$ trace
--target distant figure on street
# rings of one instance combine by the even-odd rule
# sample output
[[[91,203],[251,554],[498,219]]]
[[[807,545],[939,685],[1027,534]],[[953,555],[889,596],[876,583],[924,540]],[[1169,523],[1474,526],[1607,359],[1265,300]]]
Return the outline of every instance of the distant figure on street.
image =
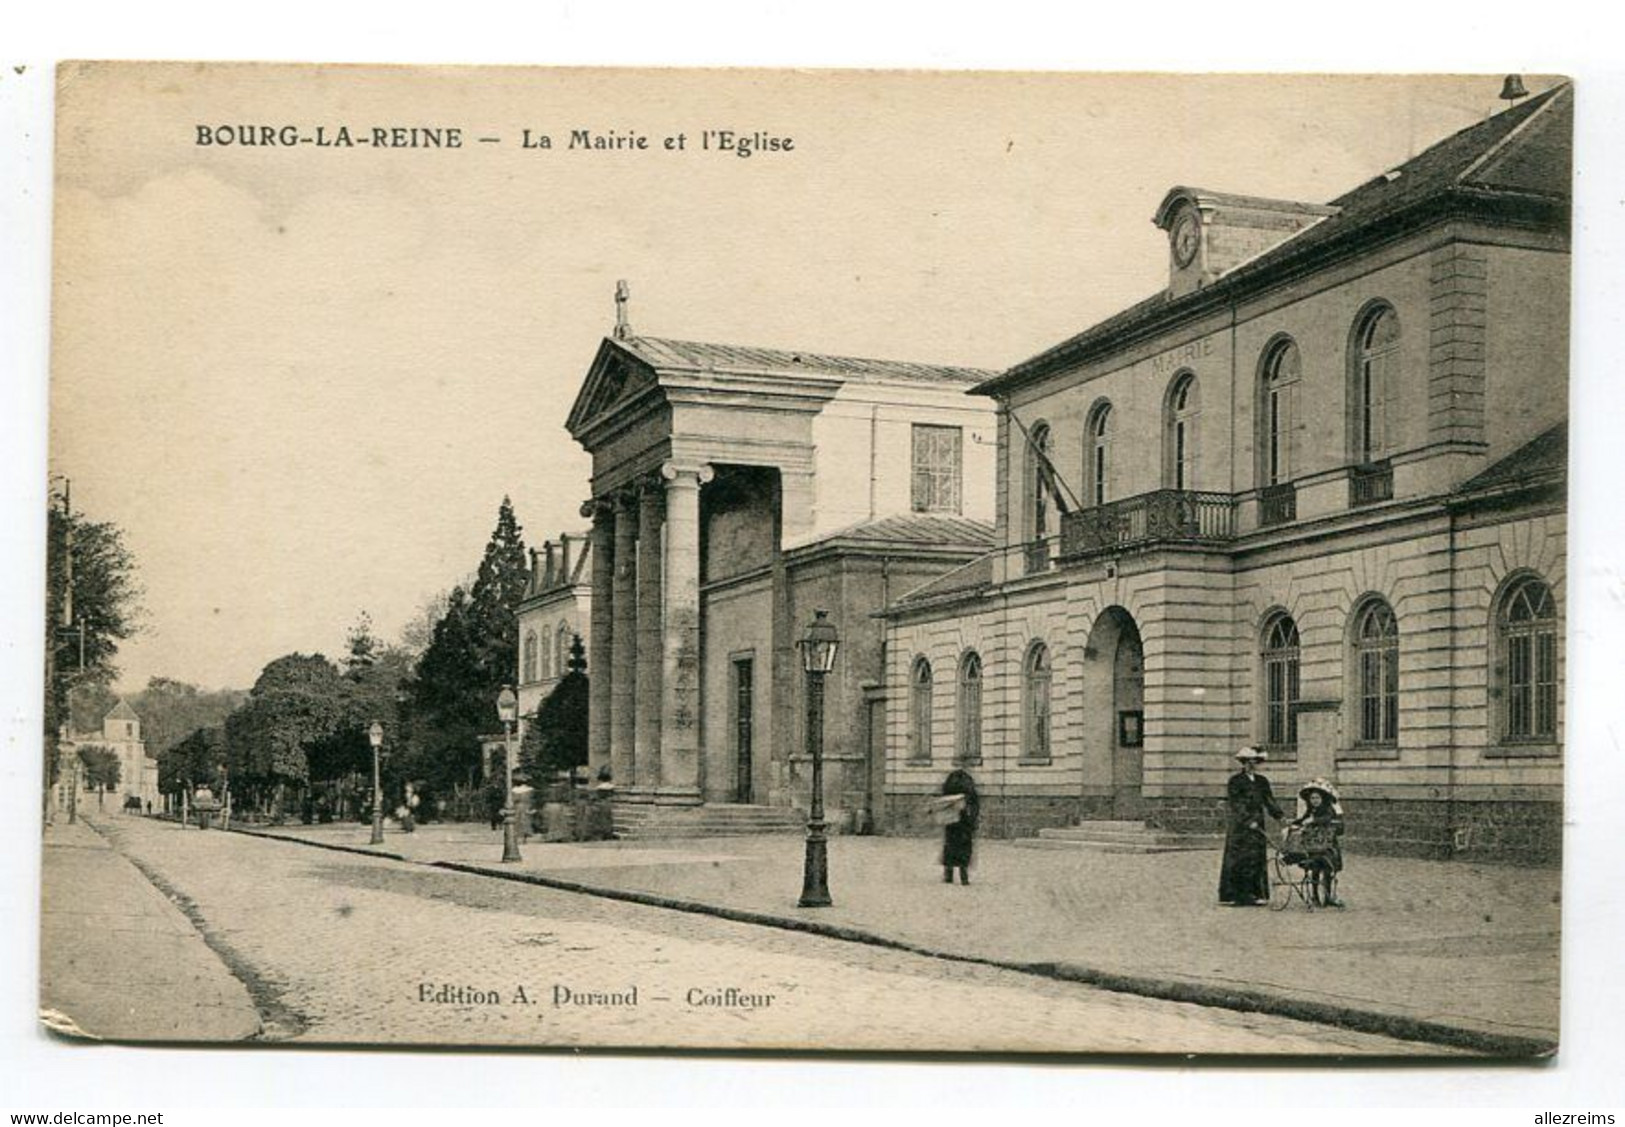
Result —
[[[487,780],[482,790],[482,798],[490,828],[494,831],[501,828],[503,812],[507,802],[506,793],[500,781],[494,777]]]
[[[1248,745],[1235,754],[1242,768],[1229,779],[1227,790],[1228,821],[1219,887],[1219,902],[1233,906],[1268,904],[1270,891],[1266,860],[1265,813],[1280,822],[1284,816],[1274,799],[1268,779],[1257,772],[1257,766],[1268,757],[1261,749]]]
[[[1287,824],[1297,830],[1295,852],[1285,854],[1287,859],[1297,861],[1313,879],[1313,895],[1316,903],[1325,906],[1342,907],[1342,902],[1334,896],[1336,875],[1344,868],[1339,839],[1344,831],[1343,813],[1335,787],[1324,779],[1317,778],[1299,788],[1299,815]]]
[[[979,816],[979,799],[974,780],[968,772],[962,769],[954,769],[946,778],[941,791],[944,796],[963,795],[964,799],[957,819],[945,825],[941,859],[944,883],[952,883],[954,870],[958,871],[961,884],[968,885],[968,869],[972,860],[974,836]]]

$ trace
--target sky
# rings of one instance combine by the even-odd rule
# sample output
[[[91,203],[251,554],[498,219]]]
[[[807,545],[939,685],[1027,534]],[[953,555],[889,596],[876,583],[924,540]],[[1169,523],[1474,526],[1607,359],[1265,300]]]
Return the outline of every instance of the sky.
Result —
[[[248,687],[266,661],[291,651],[335,653],[362,610],[392,639],[425,601],[474,570],[504,495],[511,496],[529,545],[580,527],[590,462],[562,425],[599,342],[613,325],[615,280],[629,280],[633,328],[649,335],[1003,369],[1162,287],[1167,273],[1165,238],[1149,217],[1174,184],[1315,202],[1330,199],[1499,107],[1500,75],[1451,78],[1170,77],[936,73],[100,66],[65,72],[59,99],[49,468],[72,479],[75,508],[120,525],[139,563],[146,627],[123,646],[121,689],[132,692],[156,674],[212,687]],[[462,150],[198,146],[198,124],[366,130],[377,124],[463,127]],[[794,138],[793,150],[741,157],[694,148],[707,128]],[[582,151],[565,147],[572,129],[647,135],[650,150]],[[523,131],[551,137],[553,150],[522,149]]]

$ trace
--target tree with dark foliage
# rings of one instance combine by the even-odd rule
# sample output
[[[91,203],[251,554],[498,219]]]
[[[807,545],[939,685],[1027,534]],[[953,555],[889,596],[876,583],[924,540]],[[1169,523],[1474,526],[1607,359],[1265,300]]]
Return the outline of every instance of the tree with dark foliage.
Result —
[[[121,764],[118,754],[111,748],[101,745],[83,745],[78,750],[78,757],[83,766],[86,785],[97,793],[99,808],[103,803],[103,797],[108,791],[117,787],[121,780]]]
[[[269,794],[273,821],[283,817],[288,787],[303,791],[310,776],[310,750],[335,735],[343,716],[343,695],[339,670],[325,656],[293,653],[277,659],[265,667],[245,703],[225,721],[234,791],[240,784],[261,801]]]
[[[48,507],[46,612],[44,624],[47,665],[44,710],[44,782],[48,789],[57,779],[59,729],[68,718],[70,699],[82,695],[88,698],[81,712],[96,709],[92,694],[107,690],[116,678],[119,643],[138,632],[141,614],[135,558],[125,545],[122,532],[114,523],[90,521],[84,514],[71,512],[65,497],[62,504]],[[97,725],[105,709],[93,718],[75,717],[87,731]]]
[[[513,680],[517,665],[518,635],[516,611],[528,584],[528,557],[510,500],[505,497],[471,588],[455,587],[416,667],[410,694],[410,772],[434,792],[476,787],[481,769],[479,736],[498,729],[494,702],[502,686]]]
[[[532,785],[541,785],[560,772],[587,764],[588,686],[584,648],[578,634],[572,640],[567,672],[539,706],[535,716],[529,721],[521,748],[521,763]]]

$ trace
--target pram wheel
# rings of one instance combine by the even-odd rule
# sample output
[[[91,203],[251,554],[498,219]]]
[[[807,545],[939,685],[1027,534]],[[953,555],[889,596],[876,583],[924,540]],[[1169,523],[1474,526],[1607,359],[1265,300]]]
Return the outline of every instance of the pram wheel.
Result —
[[[1271,891],[1270,908],[1275,911],[1284,910],[1290,903],[1294,895],[1301,895],[1300,879],[1294,866],[1285,861],[1279,853],[1271,855]]]

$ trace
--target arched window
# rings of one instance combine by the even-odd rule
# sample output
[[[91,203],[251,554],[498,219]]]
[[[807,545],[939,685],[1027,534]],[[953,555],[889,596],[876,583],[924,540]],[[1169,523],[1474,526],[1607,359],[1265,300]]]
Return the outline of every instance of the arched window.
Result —
[[[1381,305],[1368,312],[1357,327],[1355,336],[1353,386],[1353,456],[1361,464],[1379,461],[1391,450],[1390,433],[1393,400],[1397,390],[1400,331],[1398,316],[1390,306]]]
[[[1185,372],[1175,377],[1171,384],[1165,412],[1164,461],[1165,468],[1164,479],[1167,487],[1179,490],[1194,490],[1196,459],[1196,427],[1199,404],[1197,381],[1193,373]]]
[[[544,680],[552,677],[552,648],[545,637],[536,641],[537,657],[533,659],[538,678]]]
[[[1260,482],[1262,486],[1280,485],[1291,480],[1295,471],[1294,424],[1296,391],[1301,375],[1301,358],[1295,342],[1288,338],[1275,342],[1266,352],[1261,371],[1261,395],[1258,439]]]
[[[1536,576],[1525,576],[1511,585],[1503,595],[1496,620],[1500,656],[1498,676],[1502,710],[1502,734],[1505,741],[1555,741],[1557,728],[1557,626],[1555,606],[1549,586]]]
[[[1356,743],[1366,745],[1396,745],[1398,735],[1398,631],[1395,616],[1386,602],[1374,598],[1357,613],[1354,636],[1355,660],[1359,714]]]
[[[1298,630],[1291,616],[1280,614],[1269,621],[1264,632],[1262,658],[1265,694],[1264,743],[1270,747],[1296,751],[1296,705],[1299,698],[1299,658],[1300,650]]]
[[[525,636],[522,651],[522,674],[521,679],[526,682],[531,682],[537,680],[537,656],[538,640],[534,631],[528,631]]]
[[[1087,495],[1092,505],[1104,505],[1108,499],[1111,471],[1110,449],[1113,426],[1111,404],[1102,402],[1091,411],[1086,429],[1085,474]]]
[[[932,672],[930,664],[923,656],[914,661],[910,676],[909,759],[918,762],[929,762],[932,757]]]
[[[1029,649],[1023,668],[1023,707],[1022,758],[1029,761],[1046,762],[1051,759],[1051,668],[1047,648],[1043,642],[1035,642]]]
[[[562,678],[568,671],[568,663],[572,633],[569,622],[561,622],[558,628],[556,636],[556,648],[555,675]]]
[[[979,656],[973,651],[966,653],[960,662],[957,701],[957,761],[963,764],[975,764],[981,761],[981,705],[982,671]]]

